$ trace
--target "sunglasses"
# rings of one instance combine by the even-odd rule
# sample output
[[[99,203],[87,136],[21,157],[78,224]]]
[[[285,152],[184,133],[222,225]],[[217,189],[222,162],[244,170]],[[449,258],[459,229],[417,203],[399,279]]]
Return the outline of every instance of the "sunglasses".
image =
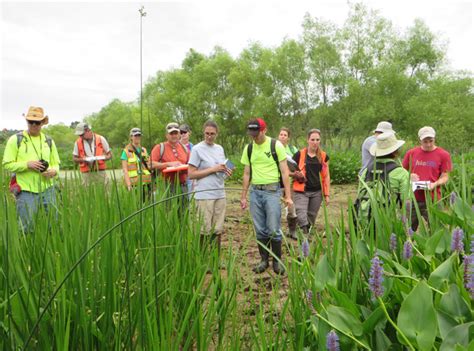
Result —
[[[28,120],[28,124],[34,125],[38,126],[42,124],[42,121],[34,121]]]
[[[180,134],[185,134],[189,132],[186,131],[180,131]]]

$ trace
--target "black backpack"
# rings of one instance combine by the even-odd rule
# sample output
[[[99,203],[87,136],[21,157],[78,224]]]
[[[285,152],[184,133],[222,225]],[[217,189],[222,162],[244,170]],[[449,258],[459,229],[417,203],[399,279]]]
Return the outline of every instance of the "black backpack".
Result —
[[[355,214],[355,220],[359,220],[359,222],[369,222],[372,215],[372,210],[371,206],[374,199],[379,206],[388,206],[391,202],[391,194],[388,179],[389,174],[395,169],[401,166],[393,160],[388,162],[375,162],[375,166],[367,170],[364,181],[365,185],[360,188],[358,194],[357,198],[354,204]],[[396,194],[396,199],[397,203],[401,203],[401,199],[400,194]]]
[[[271,151],[271,154],[276,164],[278,170],[280,187],[284,188],[281,172],[279,165],[278,157],[276,151],[276,139],[272,138],[271,139],[270,147]],[[252,177],[252,171],[251,158],[253,147],[253,142],[252,142],[248,144],[247,150],[247,154],[249,162],[250,170],[250,175],[249,182],[251,181]]]

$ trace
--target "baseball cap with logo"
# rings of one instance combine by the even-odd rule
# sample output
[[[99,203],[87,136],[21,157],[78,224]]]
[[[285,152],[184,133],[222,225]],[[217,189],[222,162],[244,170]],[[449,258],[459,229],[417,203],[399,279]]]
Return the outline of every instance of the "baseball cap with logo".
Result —
[[[87,131],[85,130],[89,130],[91,129],[89,125],[86,123],[80,122],[82,123],[78,123],[75,130],[75,135],[81,136],[82,135]]]
[[[382,122],[379,122],[376,128],[373,132],[384,133],[391,132],[389,133],[394,133],[396,132],[392,129],[392,125],[390,122],[384,121],[380,121]]]
[[[247,134],[251,136],[256,136],[258,135],[260,131],[262,131],[266,129],[266,125],[265,121],[261,118],[257,118],[249,121],[247,125]]]
[[[168,123],[166,127],[166,131],[168,134],[173,132],[175,131],[180,132],[178,123],[172,122],[170,123]]]
[[[436,134],[434,129],[433,128],[429,126],[425,126],[420,129],[418,133],[419,139],[422,140],[429,137],[434,138],[435,138]]]

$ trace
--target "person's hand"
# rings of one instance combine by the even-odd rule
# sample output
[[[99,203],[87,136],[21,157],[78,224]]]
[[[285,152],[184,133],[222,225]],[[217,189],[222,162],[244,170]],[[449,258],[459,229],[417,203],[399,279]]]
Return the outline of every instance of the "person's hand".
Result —
[[[28,169],[35,170],[33,171],[41,172],[42,169],[43,171],[43,164],[39,161],[28,161],[27,164]]]
[[[230,177],[232,175],[233,171],[232,169],[226,167],[225,172],[225,174],[228,176],[226,177]]]
[[[420,180],[419,176],[415,173],[411,173],[410,177],[412,182],[415,182]]]
[[[247,200],[246,198],[241,198],[240,203],[241,205],[241,209],[244,210],[248,207]]]
[[[213,167],[214,174],[215,173],[222,172],[226,172],[226,168],[225,164],[218,164]]]
[[[329,195],[326,195],[324,196],[326,205],[329,205],[330,201],[330,199]]]
[[[52,168],[48,168],[48,169],[40,174],[46,178],[52,178],[56,176],[57,175],[57,171],[56,170]]]
[[[428,185],[428,189],[431,190],[435,189],[437,185],[437,183],[435,182],[430,182]]]
[[[128,191],[131,191],[132,190],[132,186],[130,184],[128,185],[127,186]]]
[[[293,201],[290,195],[289,197],[285,197],[284,200],[285,203],[288,208],[291,208],[293,205]]]
[[[182,165],[180,161],[173,161],[169,162],[166,162],[167,167],[176,167]]]
[[[301,171],[295,171],[293,177],[296,181],[300,183],[304,183],[306,180],[306,179],[304,175]]]

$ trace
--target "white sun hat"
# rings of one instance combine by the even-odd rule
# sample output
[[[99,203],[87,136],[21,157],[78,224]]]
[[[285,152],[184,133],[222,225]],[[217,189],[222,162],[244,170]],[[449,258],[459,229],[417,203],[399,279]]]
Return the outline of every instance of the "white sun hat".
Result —
[[[377,136],[375,143],[371,146],[369,151],[372,156],[379,157],[388,155],[399,149],[406,141],[401,140],[397,140],[394,133],[391,133],[384,133]]]

